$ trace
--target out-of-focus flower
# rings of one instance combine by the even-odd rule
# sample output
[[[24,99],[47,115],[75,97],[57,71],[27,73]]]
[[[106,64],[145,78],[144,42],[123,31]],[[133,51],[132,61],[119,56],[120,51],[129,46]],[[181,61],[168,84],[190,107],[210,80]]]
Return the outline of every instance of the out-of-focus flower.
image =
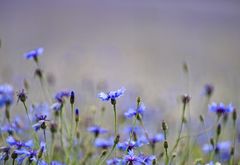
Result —
[[[209,97],[212,96],[212,95],[214,91],[214,86],[210,84],[206,84],[204,87],[203,95],[204,93],[204,95]]]
[[[143,161],[141,158],[141,157],[135,155],[133,151],[134,150],[132,150],[128,151],[128,154],[123,157],[123,160],[124,164],[139,164],[137,163],[141,164]]]
[[[222,103],[216,104],[218,103],[213,102],[212,104],[208,106],[210,111],[217,113],[219,115],[223,115],[221,114],[233,112],[234,108],[232,105],[233,104],[225,105]]]
[[[118,158],[112,158],[114,159],[107,160],[106,164],[107,162],[107,165],[120,165],[122,160]]]
[[[34,120],[39,120],[35,117],[38,116],[46,116],[44,115],[49,116],[50,114],[49,108],[50,109],[48,104],[46,103],[39,103],[41,104],[32,105],[32,106],[30,110],[31,114],[35,115],[34,116],[34,118],[33,116]]]
[[[139,115],[137,114],[143,115],[143,113],[145,110],[145,106],[142,102],[140,105],[140,106],[135,109],[131,108],[126,112],[124,114],[126,117],[131,118],[134,116]]]
[[[2,84],[4,85],[0,85],[0,108],[4,106],[5,105],[10,105],[14,100],[14,91],[12,86],[8,84]]]
[[[129,151],[138,147],[140,147],[144,144],[139,141],[135,141],[131,140],[132,141],[126,140],[126,141],[122,143],[118,143],[117,147],[119,147],[117,148],[123,151],[127,151],[125,150]]]
[[[36,115],[37,123],[32,126],[35,130],[36,131],[38,131],[40,128],[45,129],[46,129],[47,125],[46,126],[46,122],[50,121],[48,119],[47,121],[47,116],[45,115]]]
[[[9,158],[10,151],[10,147],[0,147],[0,161],[7,161]]]
[[[164,135],[161,133],[156,134],[155,136],[151,137],[150,136],[147,140],[146,136],[144,136],[140,137],[139,142],[140,140],[143,144],[147,144],[151,143],[149,144],[154,145],[159,142],[163,142],[164,140]]]
[[[32,59],[36,60],[40,54],[41,55],[44,51],[44,49],[42,48],[39,48],[35,49],[24,54],[24,57],[27,59]]]
[[[99,134],[102,134],[107,133],[107,130],[103,128],[99,127],[101,126],[95,125],[88,128],[89,133],[90,132],[93,133],[95,137],[98,137]]]
[[[107,93],[101,92],[98,94],[98,98],[99,98],[103,101],[114,100],[119,97],[123,95],[126,89],[123,87],[115,91],[111,91]]]
[[[95,141],[94,145],[98,148],[106,149],[112,146],[113,146],[114,142],[114,140],[112,138],[108,139],[97,138]]]
[[[25,159],[28,158],[29,163],[33,162],[34,160],[36,163],[37,159],[37,151],[35,150],[31,150],[33,149],[28,150],[24,148],[17,150],[15,150],[15,152],[18,156],[16,159],[18,163],[18,164],[22,164]]]
[[[67,98],[71,96],[71,92],[69,91],[61,91],[57,93],[54,98],[55,98],[55,100],[61,103],[63,103],[65,98]]]
[[[13,146],[17,148],[18,149],[23,148],[21,147],[31,148],[33,145],[33,140],[31,140],[24,142],[14,139],[12,136],[9,136],[6,140],[7,143],[11,146]]]

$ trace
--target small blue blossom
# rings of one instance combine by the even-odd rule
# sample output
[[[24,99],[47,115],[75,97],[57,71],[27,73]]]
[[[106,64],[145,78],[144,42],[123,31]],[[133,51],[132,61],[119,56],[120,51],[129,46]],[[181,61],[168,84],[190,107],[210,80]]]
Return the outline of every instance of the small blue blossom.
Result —
[[[36,49],[35,49],[26,53],[25,55],[24,53],[24,57],[27,59],[37,59],[39,55],[41,55],[44,51],[44,49],[42,48],[38,48]]]
[[[155,136],[151,137],[150,136],[147,140],[146,136],[139,137],[141,138],[138,140],[145,144],[148,144],[151,143],[149,144],[154,145],[159,142],[163,142],[164,140],[164,135],[161,133],[159,133],[157,134]]]
[[[36,115],[37,123],[32,126],[36,132],[37,131],[41,128],[44,129],[46,129],[46,122],[50,121],[48,119],[47,121],[47,116],[45,115]]]
[[[135,164],[142,164],[143,160],[139,157],[134,154],[133,150],[129,150],[131,151],[128,151],[128,154],[124,156],[123,161],[125,164],[132,164],[130,165]]]
[[[107,162],[107,165],[120,165],[122,160],[118,158],[112,158],[114,159],[107,160],[106,164]]]
[[[114,142],[113,138],[107,139],[97,138],[95,141],[94,145],[98,148],[106,149],[112,146],[113,146]]]
[[[14,98],[14,91],[12,86],[7,84],[2,84],[4,85],[0,85],[0,108],[4,106],[5,105],[9,105],[13,102]]]
[[[103,101],[107,101],[111,99],[112,100],[114,100],[119,97],[123,95],[126,89],[123,87],[121,88],[116,91],[111,91],[107,93],[101,92],[98,94],[98,98],[99,98]]]
[[[234,108],[232,105],[233,104],[225,105],[222,103],[216,104],[218,103],[213,102],[212,104],[208,106],[210,111],[217,113],[219,115],[221,115],[227,113],[233,112]]]
[[[99,127],[101,126],[95,125],[90,127],[89,126],[88,131],[94,134],[96,138],[97,137],[98,137],[99,134],[102,134],[107,133],[107,130],[103,128]]]
[[[51,106],[51,110],[52,108],[55,112],[59,112],[62,108],[63,104],[62,106],[62,103],[57,102],[55,103]]]
[[[130,108],[127,112],[124,113],[125,116],[129,118],[133,118],[131,117],[138,115],[139,113],[142,117],[144,110],[145,112],[145,106],[142,102],[139,107],[135,109]]]
[[[4,159],[8,157],[9,157],[10,153],[10,149],[12,148],[8,147],[0,147],[0,161],[6,160]]]
[[[118,143],[117,147],[119,147],[117,148],[123,151],[127,151],[126,150],[128,151],[142,146],[144,144],[139,141],[135,141],[131,140],[131,141],[128,140],[122,143]]]
[[[17,153],[18,155],[18,157],[16,159],[18,163],[18,164],[22,164],[25,159],[28,158],[29,160],[29,162],[35,161],[36,163],[37,159],[37,151],[35,150],[31,150],[33,149],[28,150],[24,148],[21,149],[17,150],[15,150],[16,155]]]
[[[156,156],[152,155],[147,156],[142,154],[139,155],[139,156],[143,162],[143,164],[148,165],[152,165],[154,160],[156,160]]]
[[[71,96],[71,92],[69,91],[61,91],[57,93],[54,98],[55,98],[55,100],[61,103],[65,102],[64,101],[64,98],[67,98]]]
[[[50,109],[48,104],[46,103],[39,103],[41,104],[32,105],[31,110],[30,108],[30,112],[34,115],[33,120],[37,120],[36,117],[37,116],[41,115],[44,116],[44,115],[49,116],[50,114],[49,108]]]
[[[30,148],[33,146],[33,140],[31,140],[24,142],[19,141],[15,139],[11,136],[9,136],[6,140],[7,143],[11,146],[13,146],[17,148],[18,149],[19,149],[23,147]]]

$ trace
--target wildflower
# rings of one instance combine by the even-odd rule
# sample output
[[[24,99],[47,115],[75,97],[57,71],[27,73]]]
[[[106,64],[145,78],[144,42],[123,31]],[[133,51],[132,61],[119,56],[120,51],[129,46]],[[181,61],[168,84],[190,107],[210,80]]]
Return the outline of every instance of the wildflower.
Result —
[[[143,164],[148,165],[152,165],[154,160],[156,160],[156,156],[152,155],[146,156],[142,154],[139,155],[139,156],[143,163]]]
[[[107,130],[100,127],[101,126],[95,125],[88,128],[89,133],[90,132],[93,133],[96,138],[97,138],[99,134],[102,134],[107,133]]]
[[[117,100],[115,99],[123,95],[126,89],[123,87],[121,88],[116,91],[111,91],[107,93],[101,92],[98,94],[98,98],[99,98],[103,101],[107,101],[111,99],[112,100]]]
[[[34,61],[38,62],[38,56],[42,54],[44,51],[44,49],[42,48],[38,48],[36,49],[35,49],[26,53],[25,55],[24,53],[24,57],[27,59],[34,59]]]
[[[129,151],[136,148],[140,147],[144,144],[140,142],[142,141],[131,141],[133,140],[130,141],[128,140],[122,143],[118,143],[117,147],[119,147],[117,148],[123,151],[127,151],[125,150]]]
[[[75,96],[74,91],[71,91],[70,96],[70,104],[73,105],[75,101]]]
[[[182,98],[182,103],[185,105],[189,103],[191,99],[191,96],[187,95],[189,94],[186,94],[182,95],[182,96],[181,100]]]
[[[58,92],[55,96],[55,100],[59,102],[59,103],[63,103],[64,102],[64,98],[67,98],[71,96],[71,93],[68,91],[62,91]]]
[[[159,133],[157,134],[156,135],[152,137],[148,137],[148,138],[147,140],[146,136],[142,136],[140,139],[141,142],[145,144],[151,143],[149,144],[154,145],[159,142],[163,142],[164,140],[164,135],[161,133]]]
[[[57,102],[55,103],[51,106],[51,110],[52,109],[56,112],[58,112],[62,109],[63,105],[62,103]]]
[[[44,131],[45,130],[47,126],[46,123],[47,121],[48,123],[47,116],[45,115],[36,115],[37,121],[37,123],[32,126],[35,130],[36,131],[38,131],[41,127]]]
[[[28,150],[24,148],[17,150],[15,150],[15,153],[19,155],[16,159],[18,163],[18,164],[22,164],[25,159],[28,158],[28,162],[30,163],[34,161],[36,162],[37,160],[37,151],[35,150],[31,150],[33,149]]]
[[[31,140],[24,142],[19,141],[15,139],[11,136],[9,136],[6,140],[7,143],[11,146],[13,146],[17,148],[18,149],[23,148],[21,147],[31,148],[33,145],[33,141]]]
[[[49,108],[50,109],[48,104],[46,103],[39,103],[41,104],[32,105],[31,109],[29,110],[33,113],[31,114],[34,114],[35,120],[38,120],[37,117],[38,116],[42,115],[43,117],[44,115],[49,116],[50,114]]]
[[[8,105],[12,104],[12,103],[14,99],[14,91],[12,86],[7,84],[2,84],[4,85],[0,85],[0,108],[4,106],[4,105],[8,106]]]
[[[94,145],[98,148],[106,149],[112,146],[113,146],[114,143],[112,138],[108,139],[106,139],[98,138],[97,140],[96,138]]]
[[[233,112],[234,108],[232,105],[233,104],[225,105],[222,103],[216,104],[218,103],[213,102],[212,104],[208,106],[209,110],[218,114],[216,115],[220,115],[219,116],[223,114]]]
[[[107,165],[120,165],[120,164],[122,160],[118,158],[112,158],[114,159],[107,160]]]
[[[214,86],[210,84],[206,84],[204,87],[204,93],[207,97],[211,97],[213,92],[214,92]]]
[[[24,93],[24,89],[23,89],[17,93],[18,98],[17,103],[20,99],[21,102],[25,102],[27,98],[27,96],[25,92]]]
[[[127,112],[124,113],[124,114],[126,117],[131,118],[134,116],[141,115],[142,116],[145,109],[145,105],[142,103],[141,102],[140,106],[139,106],[135,109],[130,108]]]
[[[10,147],[0,147],[0,161],[2,161],[6,162],[9,158],[10,151]]]
[[[144,161],[141,159],[142,158],[135,155],[134,154],[133,150],[129,150],[131,151],[128,151],[128,154],[124,156],[123,161],[125,164],[133,165],[133,164],[137,163],[141,163]]]
[[[79,109],[77,107],[75,110],[75,122],[78,123],[79,121]]]

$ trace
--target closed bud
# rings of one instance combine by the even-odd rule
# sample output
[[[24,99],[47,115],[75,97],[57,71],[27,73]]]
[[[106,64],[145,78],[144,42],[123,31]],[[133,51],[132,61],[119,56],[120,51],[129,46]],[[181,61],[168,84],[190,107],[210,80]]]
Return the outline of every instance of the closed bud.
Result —
[[[216,134],[217,132],[217,136],[219,136],[221,133],[221,124],[218,124]]]
[[[165,121],[163,121],[162,124],[162,129],[163,131],[167,131],[168,129],[168,127]]]
[[[111,103],[112,105],[116,105],[116,99],[111,99]]]
[[[41,80],[43,76],[42,71],[42,70],[38,68],[38,69],[35,70],[34,76],[36,76],[40,78]]]
[[[114,144],[118,144],[118,143],[120,139],[120,135],[119,134],[115,137],[114,142]]]
[[[212,138],[210,138],[210,143],[214,148],[214,139]]]
[[[188,94],[184,94],[183,96],[182,94],[182,103],[186,105],[187,104],[190,102],[191,98]]]
[[[204,123],[204,119],[202,115],[200,115],[199,118],[202,123]]]
[[[137,97],[137,105],[139,105],[141,101],[141,98],[139,97]]]
[[[231,147],[231,148],[230,154],[233,155],[234,155],[234,151],[235,151],[234,147]]]
[[[164,148],[167,149],[168,147],[168,143],[165,139],[163,146],[164,144]]]
[[[11,157],[14,161],[17,157],[18,155],[14,150],[12,154],[11,153]]]
[[[52,134],[53,132],[53,134],[57,132],[57,127],[58,129],[57,124],[58,123],[52,122],[50,124],[50,130]]]
[[[234,122],[237,120],[237,112],[235,108],[232,114],[232,118]]]
[[[23,90],[17,93],[18,100],[19,100],[24,103],[26,101],[27,97],[26,92],[25,94],[24,89],[21,89]]]
[[[70,98],[70,104],[74,104],[75,98],[75,96],[74,91],[71,91]]]
[[[78,107],[75,111],[75,122],[78,123],[79,121],[79,111]]]

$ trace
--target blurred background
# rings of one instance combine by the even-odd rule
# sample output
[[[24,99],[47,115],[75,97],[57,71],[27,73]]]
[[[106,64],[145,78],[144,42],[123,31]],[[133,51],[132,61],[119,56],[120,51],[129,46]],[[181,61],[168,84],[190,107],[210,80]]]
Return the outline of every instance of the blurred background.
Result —
[[[125,108],[135,104],[135,98],[140,95],[147,108],[160,112],[166,112],[171,114],[179,110],[179,96],[184,93],[189,93],[192,97],[192,109],[199,109],[199,104],[203,104],[203,86],[207,83],[213,84],[215,89],[212,101],[239,104],[240,66],[240,2],[231,0],[207,1],[209,0],[195,1],[185,0],[181,1],[139,0],[36,0],[11,0],[0,0],[0,37],[1,41],[0,54],[0,83],[10,83],[18,90],[23,88],[23,80],[25,79],[29,82],[31,87],[29,93],[31,97],[36,97],[36,101],[43,101],[41,92],[37,92],[40,88],[39,81],[34,78],[34,71],[36,67],[33,61],[24,60],[23,54],[38,47],[42,47],[46,50],[40,58],[41,66],[51,81],[50,94],[63,89],[74,89],[78,95],[79,102],[93,104],[101,102],[95,97],[99,91],[109,91],[125,86],[127,90],[125,96],[118,100],[127,103]],[[188,67],[189,71],[187,75],[183,70],[184,62]]]

